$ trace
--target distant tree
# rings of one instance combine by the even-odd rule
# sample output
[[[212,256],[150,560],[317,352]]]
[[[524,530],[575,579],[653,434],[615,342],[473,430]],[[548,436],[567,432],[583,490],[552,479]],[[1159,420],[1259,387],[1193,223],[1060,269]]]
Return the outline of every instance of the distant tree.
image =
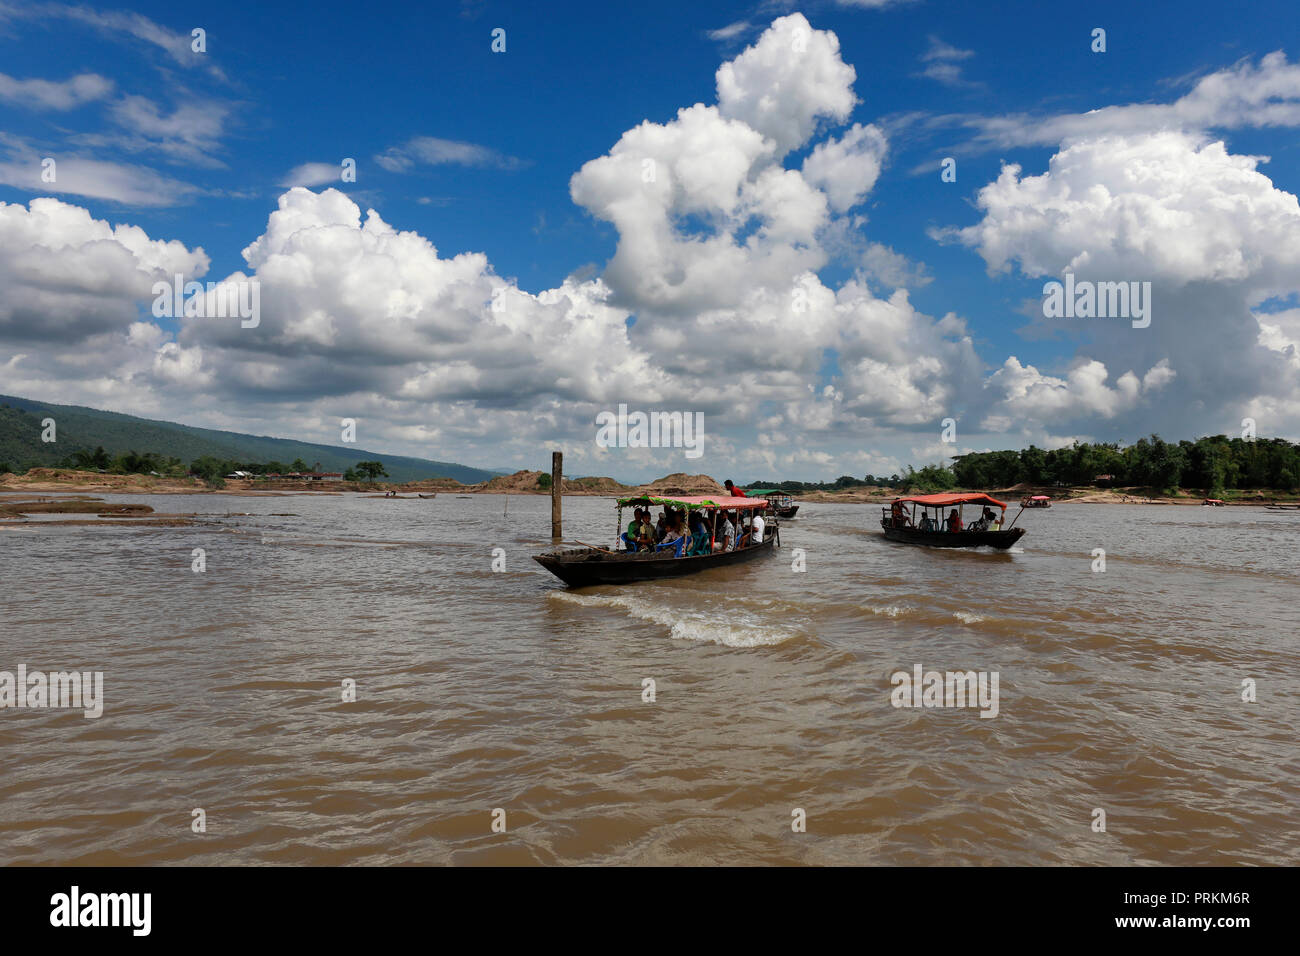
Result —
[[[8,462],[0,462],[0,474],[8,473],[12,473],[14,469]]]
[[[111,462],[109,457],[102,445],[96,448],[94,452],[83,450],[74,451],[72,455],[76,467],[87,470],[109,469]]]
[[[210,482],[222,478],[227,472],[229,463],[211,456],[203,456],[192,461],[189,467],[191,473]]]
[[[940,465],[928,465],[918,470],[914,470],[908,465],[903,481],[904,487],[924,492],[932,492],[949,490],[957,486],[957,479],[954,472]]]
[[[349,467],[344,471],[344,480],[348,482],[355,482],[360,480],[360,479],[357,473],[353,468]]]
[[[296,458],[289,467],[290,471],[299,473],[308,471],[309,469],[307,464],[300,458]]]
[[[552,487],[552,475],[545,473],[539,475],[537,482],[537,487],[548,490]]]
[[[362,476],[364,480],[372,482],[381,476],[389,477],[381,461],[364,461],[356,463],[355,468],[358,474]]]

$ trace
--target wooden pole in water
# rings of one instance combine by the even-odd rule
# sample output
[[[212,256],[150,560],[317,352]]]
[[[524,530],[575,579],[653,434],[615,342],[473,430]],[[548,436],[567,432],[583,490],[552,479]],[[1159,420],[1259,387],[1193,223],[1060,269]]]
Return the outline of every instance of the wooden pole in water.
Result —
[[[552,453],[552,485],[551,494],[552,504],[551,511],[552,537],[553,541],[559,541],[562,535],[561,499],[562,495],[562,452],[557,451]]]

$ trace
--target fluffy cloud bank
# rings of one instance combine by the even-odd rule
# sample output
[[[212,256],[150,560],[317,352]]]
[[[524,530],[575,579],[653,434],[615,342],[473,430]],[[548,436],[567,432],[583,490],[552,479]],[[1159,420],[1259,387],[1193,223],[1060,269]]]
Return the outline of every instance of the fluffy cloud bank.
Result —
[[[1270,314],[1264,302],[1299,290],[1300,218],[1295,197],[1276,188],[1252,158],[1194,132],[1114,133],[1068,142],[1038,176],[1011,164],[978,194],[979,223],[940,234],[977,252],[993,274],[1151,281],[1156,291],[1151,329],[1095,323],[1083,330],[1090,341],[1065,371],[1038,368],[1014,355],[986,367],[961,316],[920,314],[905,287],[877,296],[866,280],[908,271],[884,245],[869,245],[873,271],[830,284],[821,276],[862,226],[858,209],[875,188],[888,159],[888,138],[873,124],[849,123],[857,100],[836,37],[794,14],[779,19],[716,74],[715,99],[628,129],[605,154],[586,162],[569,181],[573,202],[617,231],[615,252],[598,276],[571,277],[553,288],[531,294],[495,271],[486,253],[441,250],[334,189],[289,188],[243,254],[246,268],[223,281],[258,281],[262,316],[255,329],[220,319],[155,320],[148,309],[153,282],[207,274],[205,252],[94,219],[86,210],[50,199],[0,206],[0,365],[4,390],[174,417],[214,426],[336,440],[338,417],[356,417],[366,445],[490,465],[535,460],[540,442],[566,446],[576,470],[631,474],[665,470],[669,457],[596,448],[594,415],[619,404],[706,413],[709,457],[770,474],[854,467],[878,472],[898,467],[888,454],[856,451],[873,438],[932,427],[951,414],[993,430],[1045,436],[1083,434],[1099,422],[1130,436],[1152,430],[1154,409],[1177,409],[1184,429],[1164,418],[1158,427],[1202,434],[1245,410],[1294,422],[1299,391],[1294,317]],[[462,144],[411,140],[391,161],[489,163]],[[320,185],[327,170],[301,167],[290,179]]]
[[[1258,170],[1262,158],[1231,154],[1223,142],[1188,132],[1166,131],[1074,141],[1053,156],[1045,173],[1025,177],[1019,165],[1005,165],[998,179],[978,191],[977,204],[984,217],[972,227],[940,234],[976,249],[994,274],[1017,267],[1028,276],[1058,278],[1069,271],[1080,280],[1152,283],[1152,328],[1135,330],[1129,323],[1099,320],[1073,328],[1094,340],[1065,379],[1045,377],[1011,359],[987,383],[999,401],[994,413],[1039,425],[1078,423],[1095,414],[1108,419],[1132,412],[1121,420],[1130,432],[1149,430],[1152,412],[1142,397],[1161,391],[1161,405],[1182,412],[1162,419],[1189,433],[1201,434],[1233,426],[1260,398],[1296,396],[1300,385],[1288,356],[1266,335],[1252,307],[1269,298],[1300,293],[1300,203]],[[1274,418],[1267,426],[1273,432],[1295,427],[1295,420]],[[1110,389],[1105,386],[1109,369],[1127,369]]]

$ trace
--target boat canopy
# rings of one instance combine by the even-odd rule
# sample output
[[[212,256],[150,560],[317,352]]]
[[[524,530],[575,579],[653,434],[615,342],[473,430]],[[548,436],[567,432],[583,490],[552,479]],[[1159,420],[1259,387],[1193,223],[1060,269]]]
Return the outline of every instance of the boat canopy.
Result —
[[[760,509],[769,506],[765,498],[754,498],[723,496],[712,497],[706,496],[693,496],[671,497],[652,495],[639,495],[617,499],[618,508],[630,506],[664,506],[689,510],[710,509]]]
[[[1045,501],[1050,500],[1050,497],[1045,495],[1035,495],[1031,496],[1030,500],[1037,501]]]
[[[765,496],[771,494],[785,494],[774,489],[745,489],[746,495],[751,496]]]
[[[969,503],[982,504],[990,504],[1000,508],[1005,512],[1007,505],[983,493],[968,494],[958,493],[944,493],[940,494],[923,495],[903,497],[895,499],[895,503],[906,503],[910,502],[920,504],[925,507],[944,507]]]

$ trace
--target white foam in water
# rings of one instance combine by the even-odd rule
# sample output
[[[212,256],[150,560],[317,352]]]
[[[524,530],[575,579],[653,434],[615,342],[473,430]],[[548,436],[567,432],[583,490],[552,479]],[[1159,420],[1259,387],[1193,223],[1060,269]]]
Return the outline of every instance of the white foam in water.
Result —
[[[892,605],[876,606],[872,605],[867,607],[873,614],[884,615],[893,618],[909,613],[909,608]]]
[[[549,598],[588,607],[607,607],[618,608],[634,618],[668,627],[673,638],[701,642],[710,642],[725,646],[741,648],[778,645],[796,636],[794,632],[763,624],[737,622],[737,612],[725,607],[706,613],[684,609],[667,608],[640,597],[635,598],[613,595],[585,595],[562,591],[554,591],[549,594]]]
[[[961,611],[956,611],[953,616],[967,624],[974,624],[986,620],[983,616],[969,612]]]

